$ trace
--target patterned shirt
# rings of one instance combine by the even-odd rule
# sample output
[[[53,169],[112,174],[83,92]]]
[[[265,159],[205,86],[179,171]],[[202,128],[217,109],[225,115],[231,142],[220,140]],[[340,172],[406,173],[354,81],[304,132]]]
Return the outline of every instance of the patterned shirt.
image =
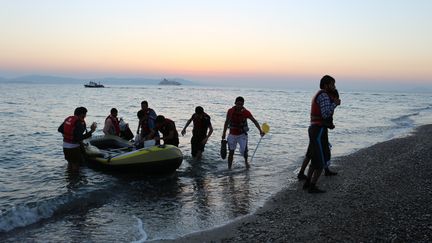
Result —
[[[332,102],[331,98],[329,97],[327,93],[323,92],[318,96],[316,100],[319,105],[321,113],[321,114],[324,119],[329,118],[333,115],[334,109],[335,109],[337,105],[336,104]]]

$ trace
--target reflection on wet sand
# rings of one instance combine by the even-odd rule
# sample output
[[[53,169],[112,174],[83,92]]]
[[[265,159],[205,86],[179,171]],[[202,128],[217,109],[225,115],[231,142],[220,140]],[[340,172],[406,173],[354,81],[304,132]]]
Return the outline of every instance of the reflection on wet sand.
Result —
[[[226,206],[225,208],[229,209],[230,217],[234,217],[233,218],[245,215],[250,213],[250,177],[248,171],[244,171],[242,174],[234,176],[235,175],[229,175],[225,177],[222,181],[223,192],[224,196],[223,199]]]

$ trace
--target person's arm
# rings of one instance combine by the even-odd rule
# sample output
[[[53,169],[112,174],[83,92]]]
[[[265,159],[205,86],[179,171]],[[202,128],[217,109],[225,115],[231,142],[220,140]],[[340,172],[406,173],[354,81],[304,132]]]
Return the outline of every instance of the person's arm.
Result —
[[[226,132],[228,127],[229,122],[230,122],[229,116],[228,112],[226,118],[224,125],[222,137],[222,140],[225,140],[226,136]]]
[[[209,131],[207,135],[207,139],[208,138],[212,135],[213,131],[213,128],[211,123],[209,120],[209,126],[208,127]]]
[[[74,136],[75,143],[76,142],[82,142],[82,140],[90,137],[91,136],[91,132],[87,132],[86,129],[86,128],[81,122],[77,121],[77,123],[73,132]]]
[[[187,122],[185,125],[185,126],[181,132],[181,133],[183,137],[186,133],[186,128],[189,126],[193,119],[193,114],[192,116]]]
[[[252,115],[252,113],[249,118],[255,125],[259,131],[261,136],[264,136],[265,134],[262,130],[259,123],[258,122]]]
[[[83,139],[85,139],[91,137],[93,132],[94,132],[96,128],[96,124],[95,122],[90,126],[90,130],[91,129],[88,133],[86,129],[84,130],[86,131],[84,135],[83,134]]]
[[[59,132],[63,134],[64,132],[64,121],[58,128],[58,132]]]
[[[106,135],[110,134],[111,129],[113,126],[112,120],[111,119],[107,119],[106,118],[105,123],[103,130],[103,133]]]
[[[213,132],[213,128],[211,123],[209,119],[209,123],[208,128],[209,130],[207,135],[202,142],[204,144],[206,144],[208,140],[212,134]]]
[[[328,94],[324,93],[323,93],[317,97],[317,101],[319,105],[321,111],[322,119],[323,117],[322,125],[330,129],[334,129],[335,127],[334,123],[333,122],[333,116],[334,110],[339,103],[340,105],[340,100],[337,98],[334,99],[332,103],[332,100]]]
[[[135,133],[139,134],[140,129],[141,125],[141,120],[139,120],[138,123],[137,132]]]
[[[325,93],[321,93],[317,98],[317,102],[318,102],[323,119],[327,119],[331,117],[333,113],[335,108],[336,108],[337,104],[332,102],[329,96]]]

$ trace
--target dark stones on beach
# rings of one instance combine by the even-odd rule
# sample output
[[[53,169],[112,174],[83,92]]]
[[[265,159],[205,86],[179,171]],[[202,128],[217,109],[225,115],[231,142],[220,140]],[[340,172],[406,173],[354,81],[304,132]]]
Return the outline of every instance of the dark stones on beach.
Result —
[[[419,127],[413,135],[384,142],[359,151],[351,155],[339,158],[334,161],[334,168],[340,173],[335,177],[321,177],[318,183],[320,187],[328,192],[321,194],[310,194],[302,190],[302,182],[297,182],[280,192],[254,214],[226,226],[202,233],[197,236],[187,236],[176,241],[183,242],[432,242],[432,125]]]

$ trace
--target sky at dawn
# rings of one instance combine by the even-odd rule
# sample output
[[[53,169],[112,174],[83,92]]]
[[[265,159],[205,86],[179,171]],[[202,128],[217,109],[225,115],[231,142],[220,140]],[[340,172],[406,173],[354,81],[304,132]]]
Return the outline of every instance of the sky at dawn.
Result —
[[[279,0],[126,0],[122,1],[104,0],[5,0],[0,2],[0,77],[12,77],[34,74],[92,78],[113,76],[118,77],[177,77],[204,83],[225,85],[230,83],[281,86],[286,86],[300,82],[317,82],[322,75],[329,74],[354,85],[368,83],[432,85],[432,0],[362,0],[311,0],[301,1]]]

